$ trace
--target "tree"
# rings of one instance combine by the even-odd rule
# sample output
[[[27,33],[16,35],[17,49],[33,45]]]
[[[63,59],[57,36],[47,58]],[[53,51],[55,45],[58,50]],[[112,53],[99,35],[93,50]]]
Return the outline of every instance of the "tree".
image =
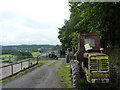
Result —
[[[17,51],[13,54],[16,56],[17,56],[17,60],[21,60],[29,58],[32,58],[34,56],[29,52],[25,52]]]
[[[80,33],[85,33],[94,32],[98,33],[101,37],[102,48],[103,47],[107,47],[110,43],[113,46],[120,46],[120,39],[119,35],[120,31],[120,17],[119,19],[120,13],[120,2],[115,3],[113,2],[109,3],[91,2],[80,3],[76,2],[77,3],[74,2],[70,3],[70,13],[71,11],[70,19],[65,21],[63,27],[59,28],[59,34],[58,39],[59,37],[61,44],[62,42],[62,48],[65,49],[69,47],[76,47],[77,45],[77,35]]]

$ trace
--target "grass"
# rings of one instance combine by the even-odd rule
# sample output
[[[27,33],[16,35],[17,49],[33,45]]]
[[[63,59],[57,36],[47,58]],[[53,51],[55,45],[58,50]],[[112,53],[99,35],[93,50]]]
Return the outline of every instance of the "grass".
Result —
[[[33,57],[36,57],[42,54],[39,52],[34,52],[32,53]]]
[[[0,55],[0,57],[7,57],[12,56],[14,55],[7,54],[3,54],[5,55]]]
[[[3,80],[0,80],[0,82],[6,82],[10,80],[18,77],[25,74],[26,73],[32,71],[34,69],[47,63],[52,60],[43,60],[45,61],[40,60],[37,65],[34,66],[22,71],[17,74],[7,78]]]
[[[48,65],[52,67],[56,65],[58,62],[54,62],[54,63]]]
[[[73,88],[72,85],[71,79],[70,68],[69,63],[61,63],[63,64],[59,67],[58,72],[59,77],[60,75],[60,81],[64,84],[69,88]],[[85,90],[91,88],[97,88],[95,89],[99,88],[97,89],[101,88],[105,88],[107,84],[88,84],[86,81],[86,79],[80,79],[81,85],[80,89],[77,90]],[[74,89],[75,89],[75,88],[74,87]]]
[[[65,59],[63,58],[58,58],[58,60]]]
[[[11,61],[21,62],[26,61],[32,58],[22,59],[24,60],[19,60],[17,61],[17,57],[13,55],[9,55],[7,54],[5,55],[0,55],[1,58],[4,58],[4,60],[0,60],[0,62],[7,62]],[[10,61],[9,59],[10,56]]]
[[[45,64],[51,61],[52,60],[39,60],[38,63]]]
[[[8,54],[3,54],[5,55],[0,55],[0,57],[1,59],[4,58],[4,60],[0,60],[0,62],[8,62],[9,60],[13,61],[16,60],[16,56]]]
[[[61,63],[63,64],[59,67],[58,72],[59,77],[60,75],[60,81],[65,84],[68,88],[73,88],[72,86],[71,79],[70,75],[71,77],[70,72],[70,67],[68,63]]]

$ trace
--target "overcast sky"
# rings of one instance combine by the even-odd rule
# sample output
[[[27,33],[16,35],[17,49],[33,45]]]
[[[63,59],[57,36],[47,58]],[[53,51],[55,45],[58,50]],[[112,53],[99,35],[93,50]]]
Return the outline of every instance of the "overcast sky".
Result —
[[[0,0],[0,45],[11,45],[30,44],[51,44],[53,45],[60,44],[60,43],[57,37],[58,37],[58,31],[57,27],[62,27],[64,24],[64,20],[69,18],[70,15],[69,8],[68,0]]]

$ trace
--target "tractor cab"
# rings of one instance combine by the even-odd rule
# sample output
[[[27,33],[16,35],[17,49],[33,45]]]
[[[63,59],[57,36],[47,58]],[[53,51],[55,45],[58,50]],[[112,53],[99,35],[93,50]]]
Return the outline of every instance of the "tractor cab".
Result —
[[[87,34],[83,34],[79,35],[78,48],[79,50],[83,52],[86,51],[92,50],[93,51],[99,51],[101,46],[100,43],[100,39],[99,35],[98,35],[94,33],[91,33]]]

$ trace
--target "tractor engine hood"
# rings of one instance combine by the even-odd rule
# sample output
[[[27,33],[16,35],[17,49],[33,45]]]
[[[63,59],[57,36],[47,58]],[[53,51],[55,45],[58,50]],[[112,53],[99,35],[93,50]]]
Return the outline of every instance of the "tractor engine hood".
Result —
[[[96,52],[92,52],[88,53],[84,53],[84,58],[93,59],[108,59],[108,55],[102,53]]]

